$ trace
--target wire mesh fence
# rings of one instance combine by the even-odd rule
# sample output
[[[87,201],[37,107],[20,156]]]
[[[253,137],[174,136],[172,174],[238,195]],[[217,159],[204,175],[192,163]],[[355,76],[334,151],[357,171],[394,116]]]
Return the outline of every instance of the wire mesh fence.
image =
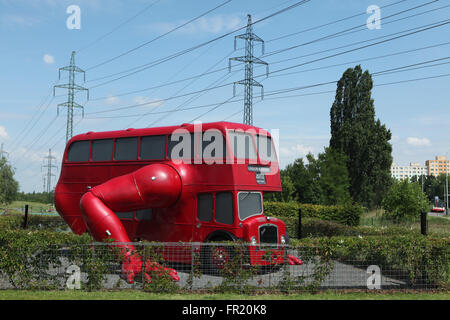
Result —
[[[166,292],[183,290],[188,291],[199,291],[276,292],[329,289],[434,289],[448,287],[450,276],[448,250],[427,258],[427,261],[419,261],[406,255],[388,259],[367,256],[363,258],[351,258],[342,254],[331,253],[323,248],[282,245],[235,243],[180,243],[131,243],[135,249],[133,262],[124,257],[124,251],[107,243],[50,246],[37,251],[23,258],[26,263],[19,265],[8,265],[0,272],[0,289],[80,289],[84,290],[103,289],[133,289]]]

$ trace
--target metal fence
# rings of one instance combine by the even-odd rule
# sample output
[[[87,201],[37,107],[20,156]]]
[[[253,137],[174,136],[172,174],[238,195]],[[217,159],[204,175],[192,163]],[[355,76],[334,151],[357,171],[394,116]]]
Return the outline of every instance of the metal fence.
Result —
[[[353,259],[343,255],[331,254],[314,247],[295,247],[287,245],[256,245],[229,243],[183,243],[133,243],[142,263],[142,272],[135,275],[133,283],[128,283],[123,277],[123,256],[109,244],[101,243],[46,247],[26,257],[26,265],[16,269],[12,266],[6,270],[0,270],[0,289],[133,289],[168,292],[177,290],[194,291],[284,292],[327,289],[434,289],[448,286],[450,276],[448,252],[440,253],[439,257],[426,262],[412,261],[406,256],[388,260],[379,258]],[[180,279],[175,282],[170,274],[172,268]],[[295,264],[291,257],[298,257],[302,264]]]

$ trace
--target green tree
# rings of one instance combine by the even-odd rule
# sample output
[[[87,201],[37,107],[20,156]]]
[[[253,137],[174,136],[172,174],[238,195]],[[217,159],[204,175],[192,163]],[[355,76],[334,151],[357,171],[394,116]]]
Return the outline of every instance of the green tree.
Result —
[[[414,182],[409,182],[407,178],[403,180],[394,182],[384,198],[382,202],[382,206],[385,211],[384,216],[395,223],[399,223],[403,221],[409,221],[416,220],[420,215],[421,211],[428,211],[430,205],[427,197],[421,190],[420,185]]]
[[[373,86],[372,78],[368,71],[363,72],[359,65],[354,68],[350,68],[346,70],[337,85],[335,100],[330,111],[331,132],[330,147],[346,155],[347,159],[346,163],[348,171],[350,184],[349,188],[350,194],[354,201],[369,207],[379,206],[383,197],[389,188],[391,181],[390,169],[392,162],[392,147],[390,143],[391,133],[379,120],[375,120],[375,114],[374,101],[371,97],[371,90]]]
[[[321,194],[321,199],[320,204],[329,205],[336,205],[345,204],[352,201],[349,191],[349,180],[348,171],[346,165],[346,156],[343,154],[331,148],[325,148],[325,152],[319,154],[317,162],[320,174],[318,178],[318,182],[320,186]]]
[[[15,200],[17,195],[19,184],[14,178],[14,171],[12,167],[8,164],[6,158],[2,157],[0,160],[0,203],[4,204],[8,204]]]

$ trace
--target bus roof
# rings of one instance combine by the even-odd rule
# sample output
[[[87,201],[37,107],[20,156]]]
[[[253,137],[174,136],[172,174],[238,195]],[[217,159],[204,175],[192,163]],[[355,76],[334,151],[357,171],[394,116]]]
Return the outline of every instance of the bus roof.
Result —
[[[245,124],[228,122],[213,122],[209,123],[193,124],[187,123],[176,126],[171,126],[135,129],[131,128],[124,130],[97,132],[92,132],[92,131],[74,136],[68,143],[69,146],[74,141],[98,139],[102,139],[122,137],[142,136],[149,135],[160,135],[169,134],[178,129],[184,129],[190,132],[193,132],[196,126],[201,126],[201,130],[204,131],[210,129],[217,129],[223,132],[230,130],[240,129],[246,131],[252,129],[257,131],[257,133],[270,136],[270,133],[263,129]]]

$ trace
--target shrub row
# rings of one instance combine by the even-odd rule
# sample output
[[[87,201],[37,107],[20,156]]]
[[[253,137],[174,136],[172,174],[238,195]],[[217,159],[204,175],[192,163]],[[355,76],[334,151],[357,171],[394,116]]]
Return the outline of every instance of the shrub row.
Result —
[[[449,288],[450,284],[450,238],[439,238],[423,237],[411,235],[373,236],[339,237],[292,239],[291,245],[298,247],[302,247],[306,253],[308,249],[324,252],[332,259],[340,261],[355,261],[360,266],[363,261],[368,265],[388,266],[390,271],[402,272],[408,276],[411,285],[421,281],[439,287]]]
[[[409,279],[410,284],[424,284],[448,288],[450,281],[450,238],[444,238],[420,237],[416,235],[368,236],[358,236],[291,239],[291,249],[296,250],[300,258],[306,263],[313,263],[316,288],[332,271],[335,260],[348,264],[354,261],[358,267],[362,267],[374,264],[384,268],[383,273],[387,270],[397,270],[407,275],[403,279]],[[56,288],[61,284],[56,275],[54,277],[46,271],[62,264],[60,256],[70,258],[70,262],[83,267],[83,272],[88,273],[88,282],[83,285],[83,289],[101,289],[105,275],[110,271],[108,265],[111,261],[117,261],[117,255],[113,254],[112,250],[97,250],[110,246],[102,246],[93,251],[90,246],[91,239],[88,235],[79,236],[69,233],[42,231],[10,230],[2,230],[0,234],[0,271],[14,287],[23,289]],[[292,284],[294,289],[298,287],[298,279],[286,279],[283,285],[288,286]],[[236,273],[248,271],[232,269],[230,275],[230,279],[237,279]],[[162,290],[173,282],[168,281],[160,283]],[[253,275],[245,273],[245,279]],[[238,284],[232,282],[230,288]],[[157,285],[156,277],[153,286]],[[243,263],[237,263],[238,268]]]
[[[309,218],[317,218],[325,220],[338,222],[350,226],[355,226],[359,225],[360,218],[363,212],[362,207],[357,204],[352,204],[341,206],[330,206],[307,204],[301,204],[297,202],[265,202],[264,205],[266,215],[271,215],[281,217],[298,217],[299,208],[301,209],[302,217]]]
[[[378,227],[368,226],[349,226],[332,221],[328,221],[315,218],[304,218],[302,221],[302,237],[304,238],[308,237],[313,238],[322,237],[345,236],[383,236],[406,235],[422,236],[419,229],[413,229],[402,226],[392,226],[386,227],[382,226]],[[298,217],[280,217],[274,216],[280,219],[285,223],[286,231],[289,237],[294,238],[299,238],[298,229]]]

